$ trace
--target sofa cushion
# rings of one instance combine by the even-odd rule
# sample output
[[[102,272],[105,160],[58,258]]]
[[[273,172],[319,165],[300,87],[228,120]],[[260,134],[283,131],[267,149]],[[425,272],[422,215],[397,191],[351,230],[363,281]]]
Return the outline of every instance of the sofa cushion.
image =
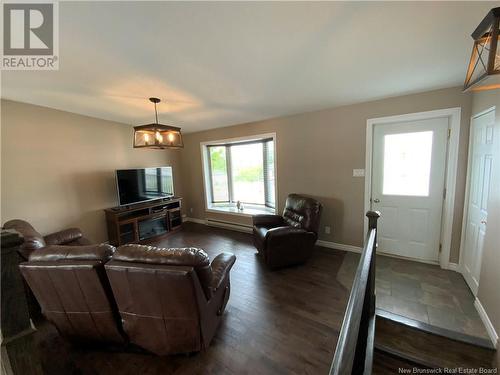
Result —
[[[298,213],[289,208],[285,208],[283,215],[284,222],[289,226],[297,228],[302,228],[304,219],[304,215],[301,215]]]
[[[297,228],[301,228],[312,232],[317,233],[319,228],[319,220],[322,207],[320,203],[314,199],[295,194],[290,194],[287,198],[283,214],[283,220],[288,225]]]

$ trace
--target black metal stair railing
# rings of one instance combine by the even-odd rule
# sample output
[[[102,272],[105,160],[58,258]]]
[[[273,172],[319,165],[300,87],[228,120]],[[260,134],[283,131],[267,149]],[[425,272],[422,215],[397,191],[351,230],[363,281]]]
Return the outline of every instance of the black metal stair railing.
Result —
[[[368,231],[348,302],[335,353],[330,370],[330,375],[346,375],[350,374],[367,375],[371,374],[372,370],[375,328],[375,261],[377,242],[377,221],[381,213],[377,211],[368,211],[366,215],[369,221]]]

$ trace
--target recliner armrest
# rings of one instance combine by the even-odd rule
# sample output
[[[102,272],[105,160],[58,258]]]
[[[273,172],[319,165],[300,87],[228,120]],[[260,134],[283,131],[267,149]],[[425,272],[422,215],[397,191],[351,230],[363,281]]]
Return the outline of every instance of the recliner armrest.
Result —
[[[70,228],[54,233],[48,235],[44,237],[44,239],[47,245],[63,245],[68,243],[79,239],[83,237],[82,231],[78,228]]]
[[[211,264],[212,274],[212,280],[211,287],[216,291],[226,277],[234,264],[236,259],[235,255],[231,253],[222,253],[215,257]]]
[[[261,214],[259,215],[255,215],[252,217],[254,226],[276,227],[282,226],[284,222],[282,216],[278,215]]]

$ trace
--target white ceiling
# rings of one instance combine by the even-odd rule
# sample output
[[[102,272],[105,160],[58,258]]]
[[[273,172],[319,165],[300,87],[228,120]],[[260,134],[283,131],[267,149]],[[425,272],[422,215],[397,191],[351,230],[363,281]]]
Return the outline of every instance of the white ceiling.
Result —
[[[152,104],[146,100],[151,96],[161,97],[160,122],[178,124],[185,133],[387,97],[462,84],[472,44],[470,34],[496,2],[278,2],[268,3],[234,2],[204,3],[174,2],[60,2],[60,71],[4,71],[2,77],[2,97],[130,124],[149,123],[154,119]]]

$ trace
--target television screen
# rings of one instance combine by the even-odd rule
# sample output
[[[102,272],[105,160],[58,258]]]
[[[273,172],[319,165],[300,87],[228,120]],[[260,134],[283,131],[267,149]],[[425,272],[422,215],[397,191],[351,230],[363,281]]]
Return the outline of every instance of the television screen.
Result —
[[[172,167],[159,167],[157,168],[134,169],[120,170],[116,170],[116,176],[119,200],[119,205],[125,205],[155,199],[173,196],[174,192],[173,183]]]

